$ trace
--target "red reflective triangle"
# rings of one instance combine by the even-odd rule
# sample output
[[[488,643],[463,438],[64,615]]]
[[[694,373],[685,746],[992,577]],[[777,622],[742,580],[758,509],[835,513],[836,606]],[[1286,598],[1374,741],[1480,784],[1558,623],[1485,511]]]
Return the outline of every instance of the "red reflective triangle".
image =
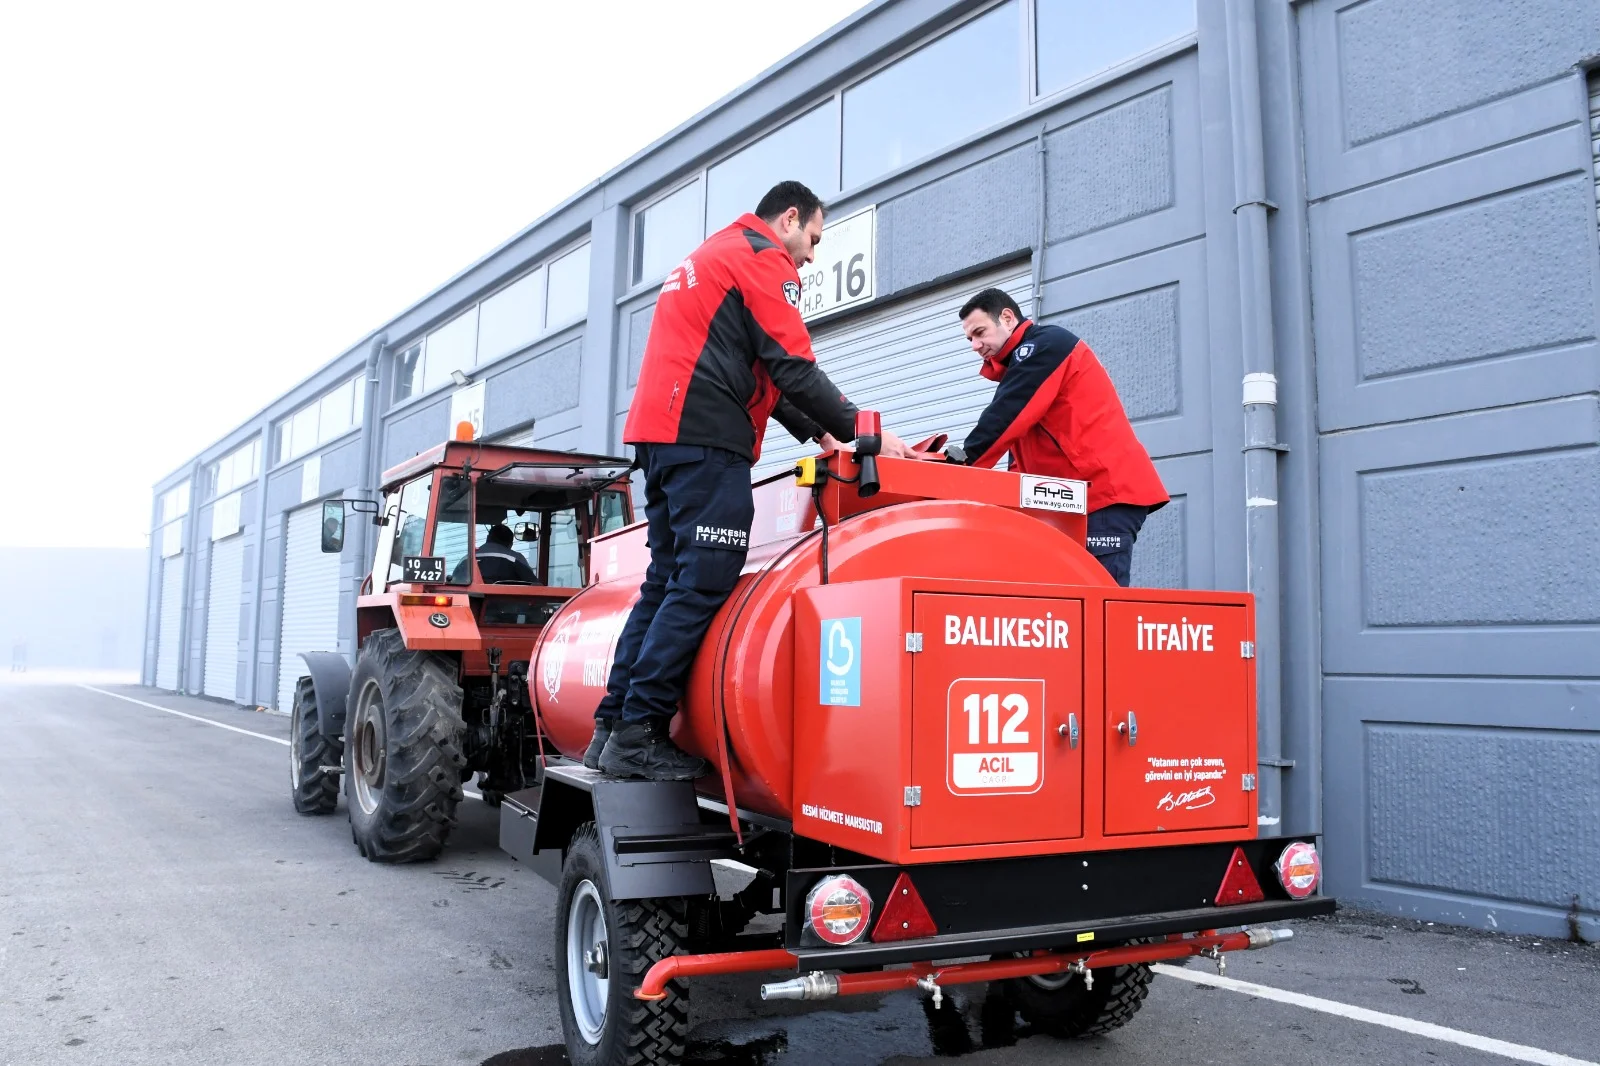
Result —
[[[933,936],[937,929],[920,895],[906,872],[901,871],[883,908],[871,937],[874,942],[880,942]]]
[[[1220,906],[1259,902],[1264,900],[1264,893],[1241,847],[1236,847],[1214,902]]]

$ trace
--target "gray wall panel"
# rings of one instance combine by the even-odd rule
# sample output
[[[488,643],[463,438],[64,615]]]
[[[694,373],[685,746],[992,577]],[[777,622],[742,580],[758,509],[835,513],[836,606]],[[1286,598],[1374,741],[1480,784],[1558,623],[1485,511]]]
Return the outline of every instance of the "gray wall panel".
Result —
[[[1172,124],[1172,87],[1166,85],[1060,129],[1047,137],[1047,194],[1051,207],[1046,239],[1053,242],[1072,238],[1172,207],[1175,199]]]
[[[1574,126],[1319,204],[1311,209],[1319,422],[1324,431],[1590,391],[1600,385],[1600,349],[1594,341],[1600,294],[1588,128]]]
[[[1334,15],[1343,80],[1343,130],[1347,144],[1358,145],[1508,95],[1564,73],[1578,57],[1600,51],[1600,7],[1582,0],[1502,0],[1486,4],[1478,0],[1370,0],[1343,7]]]
[[[630,390],[637,385],[644,352],[655,310],[655,303],[653,295],[645,305],[633,309],[627,313],[627,365],[626,386]]]
[[[1443,463],[1404,471],[1360,475],[1366,626],[1600,624],[1600,568],[1593,564],[1593,529],[1600,512],[1600,448],[1581,449]]]
[[[1173,283],[1083,307],[1053,318],[1059,324],[1083,339],[1094,338],[1089,344],[1114,380],[1125,411],[1132,421],[1180,413],[1180,364],[1177,284]]]
[[[267,483],[267,507],[269,524],[275,522],[279,514],[299,505],[301,496],[302,475],[300,462],[293,462],[283,468],[270,474]]]
[[[319,493],[341,493],[358,488],[362,481],[360,469],[362,447],[360,436],[356,435],[344,443],[323,453],[321,459]]]
[[[1037,154],[1027,146],[1012,149],[877,206],[877,296],[881,298],[1028,252],[1037,239]]]
[[[1148,517],[1137,539],[1133,554],[1131,581],[1133,586],[1163,588],[1215,588],[1216,574],[1212,456],[1204,453],[1157,460],[1155,465],[1172,501]]]
[[[385,469],[447,440],[450,404],[449,396],[446,394],[421,405],[405,409],[400,415],[385,421],[383,429],[382,465]]]
[[[580,334],[554,348],[513,364],[487,378],[485,405],[484,434],[498,433],[578,406],[583,362],[584,339]]]
[[[1587,547],[1600,517],[1596,480],[1600,417],[1594,397],[1579,397],[1329,436],[1322,444],[1324,666],[1329,673],[1542,676],[1595,676],[1600,673],[1599,598]]]
[[[1592,816],[1600,800],[1600,685],[1593,681],[1401,678],[1331,678],[1325,683],[1327,891],[1350,903],[1362,903],[1415,917],[1565,938],[1569,933],[1567,914],[1575,894],[1581,897],[1580,925],[1589,939],[1599,938],[1600,823]]]
[[[1189,588],[1187,558],[1188,501],[1186,495],[1173,495],[1168,504],[1148,517],[1136,541],[1131,571],[1131,584],[1136,587],[1163,588]]]
[[[1572,176],[1371,229],[1350,236],[1357,320],[1357,372],[1363,380],[1594,339],[1594,304],[1589,265],[1595,254],[1592,181],[1586,176]]]
[[[1573,896],[1600,902],[1600,818],[1600,734],[1433,725],[1367,723],[1365,745],[1372,800],[1368,825],[1369,876],[1374,881],[1562,907],[1570,906]],[[1477,838],[1474,846],[1462,847],[1466,838]]]

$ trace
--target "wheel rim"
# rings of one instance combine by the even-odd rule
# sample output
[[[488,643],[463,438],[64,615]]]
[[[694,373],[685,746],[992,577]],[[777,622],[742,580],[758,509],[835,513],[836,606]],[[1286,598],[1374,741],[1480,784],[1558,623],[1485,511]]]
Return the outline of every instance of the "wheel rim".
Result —
[[[352,787],[359,806],[366,814],[372,814],[377,808],[377,795],[383,789],[386,758],[382,693],[375,681],[368,681],[361,690],[351,734],[352,770]]]
[[[1061,991],[1070,983],[1074,975],[1070,973],[1058,973],[1043,975],[1029,975],[1027,980],[1042,990],[1049,992]]]
[[[591,1045],[599,1044],[605,1023],[609,984],[608,944],[604,908],[599,892],[591,881],[584,880],[575,889],[568,912],[566,946],[566,959],[569,993],[574,1019],[583,1038]]]
[[[301,785],[301,738],[300,733],[301,709],[297,700],[291,712],[291,785],[293,790],[298,791]]]

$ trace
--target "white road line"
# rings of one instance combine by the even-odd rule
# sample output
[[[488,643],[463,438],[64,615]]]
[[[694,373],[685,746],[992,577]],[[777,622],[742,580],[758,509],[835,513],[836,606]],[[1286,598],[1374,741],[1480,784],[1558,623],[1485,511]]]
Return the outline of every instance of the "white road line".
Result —
[[[160,711],[226,730],[262,739],[286,746],[290,744],[289,740],[244,729],[209,719],[102,689],[86,684],[79,684],[81,688],[144,707]],[[482,800],[481,794],[470,790],[463,790],[465,796],[475,799]]]
[[[1304,994],[1156,963],[1153,969],[1160,974],[1197,984],[1205,985],[1383,1027],[1504,1057],[1515,1061],[1550,1066],[1600,1066],[1595,1062],[1471,1033],[1435,1024]]]
[[[215,721],[201,716],[191,714],[112,692],[85,684],[79,684],[81,688],[144,707],[160,711],[219,728],[288,746],[289,740],[247,730]]]

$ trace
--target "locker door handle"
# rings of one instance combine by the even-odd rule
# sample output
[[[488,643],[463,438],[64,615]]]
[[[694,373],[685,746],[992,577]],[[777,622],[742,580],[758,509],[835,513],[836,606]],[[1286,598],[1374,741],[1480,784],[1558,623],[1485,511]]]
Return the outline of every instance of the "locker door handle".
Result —
[[[1129,710],[1126,721],[1117,723],[1117,732],[1125,738],[1130,746],[1136,745],[1138,733],[1136,716],[1134,712]]]
[[[1067,723],[1058,726],[1059,735],[1069,738],[1069,747],[1074,748],[1078,746],[1080,734],[1078,724],[1075,713],[1069,713]]]

